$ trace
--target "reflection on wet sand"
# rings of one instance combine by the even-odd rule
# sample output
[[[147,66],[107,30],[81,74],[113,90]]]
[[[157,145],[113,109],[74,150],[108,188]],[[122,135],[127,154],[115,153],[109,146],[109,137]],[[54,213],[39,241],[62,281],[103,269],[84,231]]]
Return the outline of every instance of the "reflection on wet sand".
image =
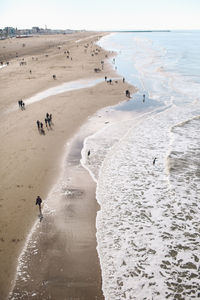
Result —
[[[42,299],[104,299],[101,288],[101,274],[96,247],[96,229],[95,224],[98,205],[95,199],[95,185],[86,170],[83,169],[79,163],[80,159],[80,141],[73,142],[66,161],[66,167],[63,183],[58,185],[51,194],[44,210],[44,218],[41,223],[37,223],[35,230],[21,259],[18,269],[18,273],[15,286],[11,295],[10,299]],[[77,156],[73,154],[77,152]]]
[[[38,93],[31,97],[27,99],[23,100],[26,106],[45,99],[51,96],[57,95],[63,93],[85,88],[89,88],[94,86],[104,81],[104,79],[103,78],[99,78],[97,79],[84,79],[73,81],[67,82],[62,84],[48,89]],[[18,109],[17,105],[14,105],[7,109],[6,112],[7,113],[14,111],[15,111]]]

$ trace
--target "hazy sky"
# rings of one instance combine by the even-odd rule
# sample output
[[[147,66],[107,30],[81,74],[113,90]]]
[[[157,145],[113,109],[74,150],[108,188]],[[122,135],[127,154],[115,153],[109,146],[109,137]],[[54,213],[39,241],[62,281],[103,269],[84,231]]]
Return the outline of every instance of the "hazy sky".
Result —
[[[33,26],[38,26],[44,28],[46,24],[48,28],[57,29],[67,29],[106,30],[156,29],[200,29],[200,0],[0,0],[0,29],[9,26],[20,28],[30,28]]]

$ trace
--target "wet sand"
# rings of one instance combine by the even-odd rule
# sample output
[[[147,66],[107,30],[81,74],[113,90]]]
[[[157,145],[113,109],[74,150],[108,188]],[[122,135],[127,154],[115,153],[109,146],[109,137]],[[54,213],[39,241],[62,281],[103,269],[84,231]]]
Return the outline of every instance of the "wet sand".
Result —
[[[93,299],[99,300],[104,298],[102,291],[101,276],[100,268],[96,248],[96,213],[99,208],[95,198],[95,185],[88,173],[80,164],[80,151],[82,147],[82,142],[77,137],[74,141],[65,161],[66,170],[62,184],[62,196],[59,187],[61,183],[59,179],[56,190],[52,192],[48,200],[48,209],[44,209],[43,213],[44,219],[35,226],[35,231],[31,237],[26,249],[21,257],[16,284],[9,299]]]
[[[21,99],[28,99],[38,93],[66,82],[83,79],[111,77],[117,76],[106,61],[106,54],[108,58],[113,53],[107,53],[94,44],[100,34],[84,32],[68,36],[44,37],[34,37],[26,40],[26,47],[21,47],[24,41],[12,40],[0,41],[0,57],[10,61],[9,66],[0,69],[0,87],[1,91],[0,102],[0,136],[2,143],[0,149],[0,179],[1,183],[0,190],[0,290],[1,299],[6,299],[9,291],[13,284],[19,256],[25,244],[28,235],[38,216],[38,208],[35,204],[35,199],[37,195],[41,196],[44,202],[61,171],[61,167],[66,141],[70,139],[89,116],[96,112],[99,108],[117,103],[125,99],[124,91],[131,88],[128,84],[119,79],[117,83],[110,85],[104,82],[92,87],[79,90],[75,90],[52,96],[27,106],[25,112],[17,108],[17,101]],[[94,257],[94,265],[98,268],[92,273],[100,275],[96,251],[95,229],[96,205],[94,210],[90,210],[84,224],[92,228],[93,240],[90,257]],[[53,113],[53,125],[51,130],[45,129],[45,135],[39,135],[35,120],[43,121],[47,112]],[[71,249],[77,248],[78,252],[84,244],[80,244],[82,230],[77,230],[77,244],[67,237],[67,242],[71,241]],[[87,193],[90,193],[92,202],[95,198],[95,188],[90,184],[86,184]],[[51,250],[51,242],[41,245],[41,255]],[[47,232],[56,220],[51,215],[51,222],[41,222],[42,226],[47,226]],[[101,67],[101,60],[105,60],[104,69],[98,73],[93,72],[95,67]],[[73,235],[76,230],[75,222],[71,222],[69,236]],[[54,230],[54,238],[59,246],[59,231]],[[77,219],[81,218],[81,211],[75,206]],[[67,265],[69,270],[74,268],[74,259],[70,265],[70,258]],[[92,261],[87,268],[82,268],[86,272],[93,267]],[[69,50],[71,59],[67,58],[64,52]],[[37,263],[33,266],[37,278],[39,273],[36,268]],[[86,260],[79,251],[78,256],[82,261]],[[20,61],[27,61],[26,66],[20,66]],[[56,74],[57,80],[52,80],[52,74]],[[47,264],[45,268],[46,272],[51,267]],[[75,184],[75,189],[80,190],[79,186]],[[86,235],[85,240],[91,241]],[[9,110],[15,106],[16,110]],[[19,55],[15,57],[16,50]]]

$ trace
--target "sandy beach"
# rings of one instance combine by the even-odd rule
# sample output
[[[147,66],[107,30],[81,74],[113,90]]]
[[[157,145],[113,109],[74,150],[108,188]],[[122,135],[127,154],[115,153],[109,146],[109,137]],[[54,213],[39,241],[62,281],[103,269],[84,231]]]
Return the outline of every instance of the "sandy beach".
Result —
[[[2,300],[7,299],[15,277],[18,258],[23,248],[29,233],[35,221],[38,217],[38,208],[35,204],[36,195],[40,195],[44,201],[60,173],[66,143],[78,130],[83,123],[100,108],[117,103],[126,99],[124,90],[129,89],[131,93],[135,90],[120,78],[108,84],[103,77],[114,78],[118,77],[107,60],[114,53],[107,53],[95,44],[95,43],[103,33],[87,32],[80,32],[67,35],[45,36],[37,36],[25,39],[9,39],[0,41],[0,61],[5,62],[9,61],[9,65],[0,69],[0,88],[1,92],[0,101],[0,136],[1,140],[0,155],[0,264],[1,271],[0,276],[0,294]],[[93,262],[84,259],[81,247],[78,252],[80,260],[80,269],[73,272],[73,278],[78,278],[78,270],[85,277],[85,272],[90,269],[92,270],[87,278],[96,278],[92,291],[87,288],[92,285],[89,281],[84,284],[84,291],[78,288],[78,283],[69,291],[71,299],[76,299],[83,294],[83,299],[95,299],[92,295],[98,295],[99,299],[103,299],[101,292],[101,274],[96,249],[95,226],[95,218],[98,207],[96,203],[91,209],[86,209],[86,215],[85,222],[93,229],[89,233],[92,246],[89,254]],[[89,82],[95,79],[103,79],[96,85],[82,89],[73,90],[48,97],[40,101],[27,105],[23,112],[18,106],[18,100],[23,99],[26,105],[26,100],[38,93],[71,81],[78,81],[83,79]],[[45,129],[45,135],[41,135],[37,129],[36,120],[43,121],[47,112],[53,115],[53,123],[52,130]],[[84,188],[88,196],[86,206],[94,202],[95,196],[95,186],[91,179],[87,179]],[[76,240],[81,236],[81,226],[76,224],[80,218],[82,211],[75,206],[77,213],[70,225],[71,232],[76,231]],[[74,261],[66,255],[66,273],[73,269]],[[53,244],[44,243],[41,251],[46,252]],[[55,299],[64,299],[57,288]],[[52,229],[49,222],[47,228],[47,235]],[[56,239],[60,232],[54,232],[54,238]],[[94,68],[99,68],[101,72],[94,72]],[[86,265],[81,263],[81,261],[87,261]],[[24,296],[18,299],[28,299]],[[51,78],[56,74],[56,79]],[[67,242],[72,244],[72,239]],[[46,224],[44,219],[42,225]],[[76,189],[81,188],[76,185]],[[102,70],[102,61],[104,61]]]

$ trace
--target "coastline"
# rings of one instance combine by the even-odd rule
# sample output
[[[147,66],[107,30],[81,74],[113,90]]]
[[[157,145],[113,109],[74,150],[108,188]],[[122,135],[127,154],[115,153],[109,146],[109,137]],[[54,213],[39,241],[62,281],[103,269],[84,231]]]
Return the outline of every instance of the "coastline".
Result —
[[[80,166],[80,159],[81,141],[85,138],[78,133],[66,145],[66,152],[63,162],[63,169],[57,182],[49,193],[43,208],[43,212],[44,220],[40,223],[38,219],[32,229],[25,247],[21,253],[18,265],[15,284],[10,295],[9,299],[39,299],[43,298],[64,299],[93,299],[100,300],[104,299],[101,284],[101,274],[98,257],[96,249],[97,245],[96,240],[96,213],[99,208],[94,196],[96,187],[86,170]]]
[[[124,89],[131,86],[120,82],[109,85],[104,82],[90,88],[67,92],[49,97],[39,102],[31,104],[24,112],[20,110],[6,114],[1,114],[1,128],[0,135],[4,143],[1,148],[1,201],[0,219],[1,225],[1,259],[0,263],[2,272],[0,276],[1,288],[1,294],[5,300],[15,272],[17,259],[26,240],[27,235],[37,217],[37,209],[35,205],[35,197],[39,194],[45,200],[50,188],[54,183],[60,171],[61,159],[65,151],[64,146],[67,140],[71,138],[88,117],[102,107],[115,104],[125,99]],[[110,55],[95,45],[90,50],[86,48],[86,38],[88,33],[88,43],[97,41],[95,37],[89,38],[90,32],[77,35],[70,35],[70,42],[65,35],[51,48],[47,47],[44,54],[44,47],[40,48],[42,54],[38,55],[38,60],[26,55],[27,66],[19,66],[19,56],[10,61],[9,67],[1,69],[1,88],[2,92],[0,104],[1,112],[8,108],[20,99],[27,99],[39,92],[62,83],[83,78],[98,78],[106,76],[117,76],[106,61],[103,69],[99,74],[94,73],[94,68],[100,65],[101,60],[105,59],[105,55]],[[48,131],[45,136],[39,135],[35,123],[37,119],[43,120],[47,111],[53,114],[54,127],[52,131]],[[69,49],[72,60],[67,59],[63,52]],[[97,55],[90,55],[96,48],[100,50]],[[57,48],[64,38],[61,50]],[[52,76],[55,72],[57,79],[53,81]],[[80,40],[77,47],[76,40]],[[48,50],[48,58],[46,53]],[[32,72],[30,75],[30,67]]]

